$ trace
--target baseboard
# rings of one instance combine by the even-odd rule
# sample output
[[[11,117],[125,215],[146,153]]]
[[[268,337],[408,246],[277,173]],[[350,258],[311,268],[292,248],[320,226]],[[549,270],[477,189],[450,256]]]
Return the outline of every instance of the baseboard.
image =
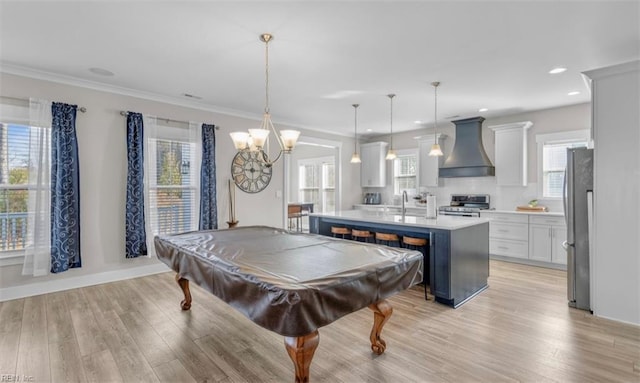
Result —
[[[562,264],[558,264],[549,262],[538,261],[520,258],[514,257],[503,256],[492,254],[490,254],[490,259],[493,259],[507,262],[523,264],[527,265],[560,270],[566,270],[567,266]]]
[[[56,280],[50,280],[11,287],[0,288],[0,302],[10,300],[77,288],[129,279],[149,275],[170,271],[170,269],[164,264],[159,262],[157,264],[128,268],[120,270],[110,271],[67,278]]]

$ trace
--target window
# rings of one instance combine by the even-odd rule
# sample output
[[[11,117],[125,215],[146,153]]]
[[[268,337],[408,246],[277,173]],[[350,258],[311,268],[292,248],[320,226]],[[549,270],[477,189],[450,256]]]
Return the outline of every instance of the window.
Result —
[[[198,223],[199,205],[196,204],[199,185],[199,180],[195,158],[196,144],[190,141],[189,137],[181,137],[180,134],[188,135],[185,128],[179,127],[158,126],[157,138],[149,138],[147,142],[149,146],[149,188],[150,224],[152,235],[171,234],[179,233],[198,229]]]
[[[23,125],[0,123],[0,247],[0,251],[16,251],[23,250],[26,242],[27,227],[29,177],[29,139],[31,127]]]
[[[588,140],[588,131],[577,131],[573,132],[564,132],[551,134],[537,135],[536,139],[538,147],[538,198],[555,199],[562,198],[564,183],[564,176],[566,165],[566,153],[568,148],[586,147]]]
[[[299,175],[299,187],[298,193],[300,202],[310,202],[314,204],[314,211],[323,212],[330,212],[335,211],[335,169],[333,157],[324,157],[298,161]]]
[[[416,195],[418,182],[417,179],[417,166],[418,159],[416,151],[399,151],[397,158],[394,161],[393,173],[394,185],[394,194],[399,195],[406,190],[409,195]]]

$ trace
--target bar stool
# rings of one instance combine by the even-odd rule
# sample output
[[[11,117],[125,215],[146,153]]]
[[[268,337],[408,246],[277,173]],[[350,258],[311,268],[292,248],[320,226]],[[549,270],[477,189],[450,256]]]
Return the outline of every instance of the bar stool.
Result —
[[[429,281],[429,286],[431,283],[429,280],[429,254],[428,240],[424,238],[418,238],[403,236],[402,240],[404,247],[409,249],[418,250],[423,254],[423,283],[425,287],[425,300],[428,300],[427,289],[427,282]]]
[[[301,205],[297,204],[289,204],[288,207],[289,231],[295,226],[296,231],[302,231],[301,222],[302,224],[302,209]]]
[[[371,241],[368,241],[373,238],[373,234],[371,234],[371,232],[367,230],[362,230],[352,229],[351,236],[353,240],[359,241],[363,241],[367,243]]]
[[[331,228],[331,232],[334,238],[337,238],[338,235],[340,235],[342,239],[345,239],[345,235],[349,235],[351,234],[351,230],[349,228],[343,227],[338,227],[332,226]]]
[[[388,246],[392,246],[395,243],[399,248],[400,246],[400,242],[399,237],[395,234],[384,233],[380,233],[376,232],[375,235],[375,240],[377,244],[383,244]]]

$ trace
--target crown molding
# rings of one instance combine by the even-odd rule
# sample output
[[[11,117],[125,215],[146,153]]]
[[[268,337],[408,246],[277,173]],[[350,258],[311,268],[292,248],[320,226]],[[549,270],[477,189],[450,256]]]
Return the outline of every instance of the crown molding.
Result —
[[[0,73],[3,73],[46,81],[83,88],[158,102],[235,117],[244,118],[256,121],[262,121],[262,114],[246,112],[228,108],[219,107],[195,101],[129,88],[79,78],[12,64],[4,62],[0,62]],[[327,133],[326,129],[297,124],[292,122],[274,119],[275,124],[317,132]],[[332,132],[328,134],[343,137],[349,137],[348,133],[341,134],[337,132]]]
[[[524,121],[520,122],[517,122],[498,125],[494,125],[490,126],[487,127],[495,132],[499,131],[516,130],[525,130],[525,131],[533,126],[533,123],[530,121]]]
[[[622,74],[629,72],[640,72],[640,60],[635,60],[628,62],[624,63],[587,71],[581,72],[586,76],[591,79],[595,79],[595,80],[611,76]]]

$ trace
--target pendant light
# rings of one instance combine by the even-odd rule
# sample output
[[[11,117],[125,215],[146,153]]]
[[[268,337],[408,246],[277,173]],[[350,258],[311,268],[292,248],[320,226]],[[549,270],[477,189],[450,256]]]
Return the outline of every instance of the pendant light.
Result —
[[[388,160],[392,160],[396,159],[397,156],[395,151],[393,148],[393,99],[395,96],[395,94],[388,94],[387,97],[389,97],[390,101],[390,145],[387,153],[385,159]]]
[[[258,129],[249,129],[248,132],[235,132],[229,133],[232,139],[235,147],[238,151],[256,151],[260,154],[257,158],[267,166],[271,166],[280,158],[282,154],[290,154],[295,145],[301,132],[294,130],[282,130],[279,137],[272,123],[269,106],[269,57],[268,52],[269,43],[274,37],[270,34],[265,33],[259,36],[260,41],[265,42],[265,105],[261,127]],[[275,159],[270,159],[264,147],[268,143],[267,139],[271,131],[273,132],[281,150]]]
[[[357,151],[357,109],[359,106],[359,104],[351,104],[354,108],[354,152],[351,159],[350,163],[361,163],[361,159]]]
[[[443,153],[438,143],[437,128],[437,89],[440,84],[441,83],[436,81],[431,83],[434,88],[435,101],[434,104],[435,105],[434,110],[434,142],[428,155],[431,156],[443,156]]]

